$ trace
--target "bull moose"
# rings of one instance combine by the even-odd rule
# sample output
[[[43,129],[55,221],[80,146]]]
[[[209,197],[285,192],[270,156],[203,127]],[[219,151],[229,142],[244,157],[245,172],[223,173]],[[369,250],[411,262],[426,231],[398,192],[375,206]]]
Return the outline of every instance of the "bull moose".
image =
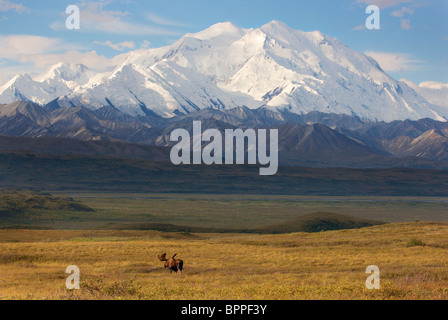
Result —
[[[175,257],[178,255],[176,254],[169,259],[166,258],[166,253],[163,254],[159,255],[158,257],[160,261],[165,261],[165,265],[164,266],[165,268],[169,268],[170,273],[174,272],[178,273],[178,272],[182,273],[183,267],[183,261],[179,259],[175,259]]]

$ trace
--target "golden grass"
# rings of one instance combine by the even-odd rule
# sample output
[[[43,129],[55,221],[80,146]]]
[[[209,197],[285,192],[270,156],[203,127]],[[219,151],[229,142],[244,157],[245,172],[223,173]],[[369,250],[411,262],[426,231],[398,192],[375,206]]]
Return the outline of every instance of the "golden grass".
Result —
[[[347,230],[314,234],[302,233],[283,235],[211,235],[168,234],[146,231],[80,231],[0,230],[0,295],[2,299],[174,299],[178,300],[225,299],[280,299],[284,300],[301,299],[448,299],[448,224],[422,222],[379,226],[357,230]],[[171,254],[177,253],[185,263],[184,274],[170,276],[156,256],[164,252]],[[81,290],[69,291],[65,288],[65,268],[73,263],[81,269]],[[368,265],[378,265],[381,271],[381,290],[368,291],[365,286],[367,275],[365,271]],[[407,246],[411,239],[417,239],[425,245]]]

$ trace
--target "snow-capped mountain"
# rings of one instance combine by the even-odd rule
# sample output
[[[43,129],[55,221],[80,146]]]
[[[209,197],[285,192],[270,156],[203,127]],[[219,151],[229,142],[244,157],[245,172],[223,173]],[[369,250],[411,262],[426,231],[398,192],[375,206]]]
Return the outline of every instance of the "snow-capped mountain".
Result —
[[[9,103],[19,99],[29,100],[43,105],[57,99],[58,106],[83,106],[94,110],[109,105],[123,112],[134,116],[154,113],[166,118],[206,108],[229,109],[244,105],[253,109],[263,106],[275,110],[287,108],[291,113],[304,114],[314,111],[352,115],[365,119],[383,121],[429,118],[444,121],[448,118],[448,110],[431,104],[406,84],[395,80],[385,73],[373,59],[351,49],[338,40],[318,32],[304,32],[292,29],[280,22],[273,21],[257,29],[241,29],[229,23],[219,23],[199,33],[188,34],[172,45],[156,49],[138,50],[128,53],[123,62],[108,72],[96,72],[83,66],[58,64],[47,73],[34,79],[26,75],[17,76],[0,89],[0,103]]]
[[[76,65],[59,63],[50,68],[46,73],[38,76],[33,79],[27,74],[17,75],[2,87],[0,87],[0,103],[7,103],[19,100],[28,100],[40,104],[46,104],[51,101],[58,98],[69,94],[81,86],[87,84],[90,78],[95,76],[97,73],[81,64]]]

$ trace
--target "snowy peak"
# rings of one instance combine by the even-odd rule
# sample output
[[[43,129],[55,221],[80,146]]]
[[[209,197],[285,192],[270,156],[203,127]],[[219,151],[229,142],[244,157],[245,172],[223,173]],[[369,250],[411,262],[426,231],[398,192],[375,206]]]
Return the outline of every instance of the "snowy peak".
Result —
[[[68,63],[63,63],[61,62],[51,67],[47,73],[39,76],[34,79],[39,82],[43,82],[53,80],[58,81],[73,82],[79,85],[82,85],[87,83],[89,79],[95,72],[84,65],[80,64],[75,65]]]
[[[12,79],[0,89],[0,103],[8,103],[19,100],[23,100],[32,102],[43,105],[62,96],[68,95],[79,87],[88,83],[90,77],[94,76],[96,72],[81,64],[75,65],[60,62],[53,66],[46,72],[33,78],[26,74],[16,76]]]
[[[285,24],[281,22],[277,21],[273,21],[267,24],[258,29],[264,33],[271,38],[276,40],[286,45],[293,45],[296,43],[297,39],[296,35],[298,34],[297,31],[291,28]]]
[[[32,81],[31,77],[27,74],[20,74],[15,76],[4,85],[1,89],[1,91],[3,91],[7,89],[16,85],[25,84],[30,81]]]
[[[211,40],[219,37],[221,42],[224,37],[228,39],[233,38],[233,42],[234,41],[243,36],[245,32],[243,29],[239,28],[230,22],[225,22],[221,23],[218,23],[200,32],[196,33],[191,33],[187,34],[182,38],[193,38],[198,39],[203,41],[206,40]]]
[[[0,103],[5,104],[20,100],[29,101],[39,104],[45,104],[61,95],[70,93],[68,89],[64,83],[58,81],[55,88],[33,80],[29,75],[20,75],[13,78],[0,89]]]

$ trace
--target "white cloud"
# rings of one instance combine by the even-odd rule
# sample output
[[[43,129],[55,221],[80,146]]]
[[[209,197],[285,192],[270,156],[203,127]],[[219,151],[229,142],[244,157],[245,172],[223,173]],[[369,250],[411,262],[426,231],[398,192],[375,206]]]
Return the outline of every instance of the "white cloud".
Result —
[[[58,52],[74,49],[80,49],[72,44],[65,44],[61,39],[55,38],[50,38],[32,35],[10,35],[6,36],[0,35],[0,42],[2,45],[0,49],[0,58],[6,59],[19,60],[19,61],[23,59],[27,56],[60,51]]]
[[[362,3],[368,5],[376,5],[380,8],[382,9],[390,7],[393,7],[404,3],[408,4],[409,3],[413,3],[416,1],[412,0],[357,0],[357,3]]]
[[[401,9],[393,11],[390,15],[397,18],[403,18],[407,15],[413,15],[415,12],[415,8],[417,8],[430,5],[430,1],[426,0],[357,0],[356,3],[362,3],[366,5],[376,5],[380,8],[383,9],[395,7],[399,5],[406,4]],[[401,28],[405,30],[411,29],[411,19],[401,19]]]
[[[188,26],[180,22],[168,19],[161,17],[160,16],[153,13],[149,13],[148,15],[147,13],[147,19],[152,22],[159,25],[169,26],[180,27],[185,27]]]
[[[178,33],[165,28],[138,23],[126,20],[126,17],[130,15],[129,12],[108,10],[104,9],[108,2],[94,2],[90,3],[82,3],[80,6],[81,31],[95,31],[114,34],[131,35],[178,35]],[[60,20],[53,23],[49,26],[54,30],[65,30],[65,21]]]
[[[57,38],[52,38],[30,35],[18,35],[0,36],[0,42],[2,45],[0,48],[0,84],[3,84],[16,74],[21,73],[35,74],[43,72],[49,67],[57,63],[62,62],[78,64],[80,63],[97,70],[103,70],[117,64],[125,58],[121,54],[111,59],[98,55],[95,51],[83,52],[85,48],[71,44],[66,43],[62,40]]]
[[[405,14],[410,14],[410,15],[414,14],[415,10],[407,7],[403,7],[402,9],[398,10],[392,12],[391,15],[395,17],[404,17]]]
[[[431,81],[423,82],[418,85],[410,81],[405,79],[401,79],[400,81],[404,82],[416,91],[431,103],[437,105],[448,108],[448,83],[437,82]]]
[[[407,30],[411,29],[411,20],[407,19],[401,19],[401,28],[405,30]]]
[[[400,72],[412,70],[418,70],[424,61],[413,59],[410,54],[402,53],[395,53],[377,52],[370,51],[364,53],[376,60],[384,71],[391,72]]]
[[[354,31],[367,30],[367,29],[365,25],[364,23],[364,25],[360,25],[353,28],[350,30]]]
[[[124,62],[125,58],[123,54],[118,55],[110,59],[104,56],[100,55],[95,51],[84,52],[74,51],[70,51],[63,53],[43,54],[28,56],[21,60],[19,64],[14,64],[6,66],[0,66],[0,86],[4,84],[17,74],[21,74],[26,73],[33,77],[44,72],[54,65],[60,62],[75,64],[82,64],[94,70],[101,71],[106,71]]]
[[[4,12],[12,10],[16,11],[18,13],[22,13],[28,10],[24,5],[12,2],[13,1],[5,0],[0,0],[0,12]]]
[[[126,49],[134,49],[135,47],[135,45],[133,41],[126,41],[119,43],[114,44],[110,40],[103,42],[95,41],[94,43],[110,47],[111,48],[114,50],[119,51],[123,51]]]
[[[150,42],[148,40],[144,40],[140,45],[141,50],[142,49],[146,49],[150,47]]]

